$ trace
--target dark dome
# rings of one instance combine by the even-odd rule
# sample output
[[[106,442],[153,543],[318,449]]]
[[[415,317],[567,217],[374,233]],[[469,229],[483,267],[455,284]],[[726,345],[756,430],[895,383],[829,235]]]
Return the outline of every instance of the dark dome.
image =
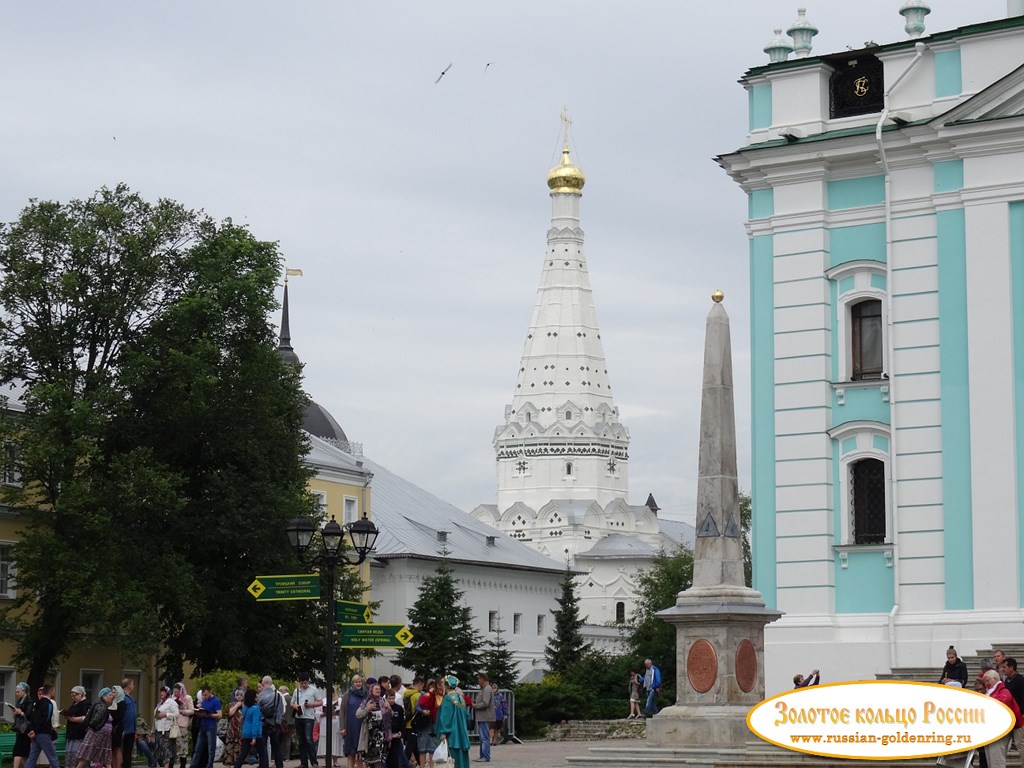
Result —
[[[342,428],[330,413],[316,402],[311,401],[305,410],[302,428],[307,432],[319,438],[347,443],[348,439]]]

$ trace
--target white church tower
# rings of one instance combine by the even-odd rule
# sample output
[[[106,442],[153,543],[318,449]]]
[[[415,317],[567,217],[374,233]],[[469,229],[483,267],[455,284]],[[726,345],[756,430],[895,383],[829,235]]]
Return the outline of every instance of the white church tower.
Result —
[[[552,212],[541,279],[519,369],[513,400],[506,408],[505,423],[497,428],[494,441],[497,457],[498,507],[505,510],[518,501],[537,509],[552,499],[593,500],[603,507],[614,500],[626,497],[628,489],[628,432],[618,419],[600,335],[583,246],[584,234],[580,226],[580,200],[586,176],[570,160],[567,119],[561,163],[548,173]]]
[[[622,623],[634,605],[636,575],[662,547],[671,548],[682,538],[692,543],[692,529],[661,533],[653,496],[646,506],[632,507],[627,503],[629,433],[620,421],[601,340],[584,251],[584,235],[580,225],[580,202],[586,175],[570,159],[568,115],[563,111],[564,139],[561,162],[548,173],[552,212],[540,282],[511,403],[505,407],[505,420],[495,431],[494,441],[497,463],[497,505],[479,505],[471,514],[559,561],[570,563],[580,574],[581,612],[592,625]]]

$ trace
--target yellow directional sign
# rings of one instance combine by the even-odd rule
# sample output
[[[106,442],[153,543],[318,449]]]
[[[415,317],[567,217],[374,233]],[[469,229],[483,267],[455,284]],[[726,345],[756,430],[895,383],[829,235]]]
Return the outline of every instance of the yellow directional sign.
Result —
[[[246,590],[258,601],[316,600],[320,598],[319,576],[314,574],[298,574],[296,575],[258,575]]]
[[[340,646],[344,648],[369,648],[404,647],[412,640],[413,635],[407,626],[399,624],[357,624],[343,623],[338,625],[339,629],[338,638]]]

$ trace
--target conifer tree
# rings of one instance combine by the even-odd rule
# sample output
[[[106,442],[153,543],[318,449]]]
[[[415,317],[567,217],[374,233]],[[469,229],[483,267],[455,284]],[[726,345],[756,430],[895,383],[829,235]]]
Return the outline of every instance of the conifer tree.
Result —
[[[491,682],[495,683],[501,688],[509,688],[518,681],[518,666],[504,636],[504,632],[501,628],[500,617],[499,613],[494,639],[486,642],[487,647],[483,654],[483,664]]]
[[[551,612],[555,620],[555,630],[545,650],[545,656],[551,673],[565,674],[577,660],[591,649],[591,645],[584,642],[581,631],[586,618],[579,615],[579,602],[572,572],[567,562],[567,566],[561,582],[562,594],[557,600],[559,608]]]
[[[397,664],[425,677],[436,676],[440,674],[454,674],[461,681],[471,681],[479,670],[483,640],[473,624],[472,610],[464,604],[464,591],[459,589],[448,557],[451,552],[446,548],[441,551],[441,559],[434,574],[423,579],[417,599],[409,611],[408,625],[413,635],[413,640],[397,654]]]

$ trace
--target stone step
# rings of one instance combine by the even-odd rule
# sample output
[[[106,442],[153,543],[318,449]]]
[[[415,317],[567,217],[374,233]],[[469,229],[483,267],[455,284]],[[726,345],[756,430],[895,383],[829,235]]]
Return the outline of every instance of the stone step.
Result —
[[[623,719],[603,720],[574,721],[548,726],[546,733],[546,738],[553,741],[587,741],[599,739],[641,739],[645,737],[646,731],[646,722],[642,719],[631,720]]]

